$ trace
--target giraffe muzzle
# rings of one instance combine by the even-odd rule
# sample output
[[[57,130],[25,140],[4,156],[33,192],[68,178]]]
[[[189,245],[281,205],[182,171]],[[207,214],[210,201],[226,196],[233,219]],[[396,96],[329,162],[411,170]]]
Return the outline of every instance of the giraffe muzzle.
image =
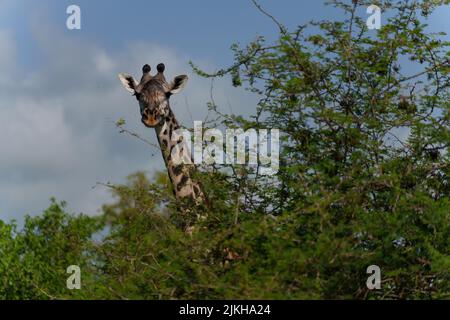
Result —
[[[141,120],[142,122],[146,127],[153,128],[158,125],[158,124],[160,121],[160,117],[150,112],[148,108],[143,111]]]

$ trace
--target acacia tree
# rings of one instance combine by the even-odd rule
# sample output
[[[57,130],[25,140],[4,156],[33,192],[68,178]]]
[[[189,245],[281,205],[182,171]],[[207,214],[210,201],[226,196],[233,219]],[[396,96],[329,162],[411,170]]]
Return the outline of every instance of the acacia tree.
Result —
[[[428,297],[448,297],[450,268],[450,242],[448,160],[450,102],[449,87],[450,55],[448,51],[449,43],[442,40],[445,33],[427,33],[426,20],[439,5],[439,1],[374,1],[388,17],[379,30],[368,30],[365,17],[358,16],[357,11],[370,5],[373,1],[328,1],[334,6],[344,11],[347,17],[344,21],[315,21],[291,31],[253,0],[258,9],[275,22],[280,34],[278,41],[269,44],[262,36],[244,47],[232,45],[236,61],[231,67],[209,74],[192,65],[197,74],[211,78],[231,75],[234,86],[241,86],[261,96],[255,115],[246,120],[240,116],[222,114],[222,122],[229,126],[249,128],[278,128],[283,134],[280,172],[275,179],[263,180],[249,171],[246,177],[259,180],[256,184],[247,183],[244,189],[258,201],[245,203],[248,210],[269,213],[278,216],[277,226],[283,225],[288,241],[301,248],[293,281],[300,283],[306,278],[315,277],[314,284],[325,297],[421,298]],[[379,265],[383,274],[382,290],[369,291],[365,285],[366,269],[369,265]]]

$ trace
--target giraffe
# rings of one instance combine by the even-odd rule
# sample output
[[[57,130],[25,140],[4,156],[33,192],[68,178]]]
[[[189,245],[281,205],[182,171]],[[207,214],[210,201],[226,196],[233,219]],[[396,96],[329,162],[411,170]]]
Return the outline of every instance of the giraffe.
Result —
[[[187,145],[183,143],[183,136],[177,137],[174,132],[181,127],[170,107],[169,100],[172,95],[180,92],[185,86],[188,80],[187,75],[182,75],[176,76],[172,82],[167,82],[164,75],[165,65],[161,63],[157,65],[157,74],[153,76],[150,74],[151,68],[148,64],[145,64],[142,69],[143,74],[139,83],[131,75],[122,73],[118,76],[125,89],[134,95],[140,105],[141,121],[147,128],[154,128],[171,184],[177,201],[181,202],[186,199],[191,199],[196,205],[203,204],[207,205],[207,200],[200,184],[192,179],[192,175],[196,169],[193,164],[181,164],[172,159],[174,147],[182,153]],[[183,213],[189,212],[190,209],[180,207]],[[204,215],[196,217],[199,219],[207,217]],[[192,228],[188,223],[185,230]]]

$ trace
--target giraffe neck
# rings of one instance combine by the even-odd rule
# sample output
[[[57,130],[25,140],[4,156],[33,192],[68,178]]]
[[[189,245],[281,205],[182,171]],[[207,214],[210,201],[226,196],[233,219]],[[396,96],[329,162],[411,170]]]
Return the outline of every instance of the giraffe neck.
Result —
[[[177,200],[188,198],[192,199],[196,204],[205,203],[205,196],[200,185],[192,180],[191,176],[196,171],[194,164],[177,164],[172,158],[172,154],[173,150],[183,152],[183,147],[184,148],[182,139],[176,139],[174,133],[175,130],[180,129],[180,126],[173,113],[169,108],[169,113],[161,124],[155,128],[162,154],[175,195]]]

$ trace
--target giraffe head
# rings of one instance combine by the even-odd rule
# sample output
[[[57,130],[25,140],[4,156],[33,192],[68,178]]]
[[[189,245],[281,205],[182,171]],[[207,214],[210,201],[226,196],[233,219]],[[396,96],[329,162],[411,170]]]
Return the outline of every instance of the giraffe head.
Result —
[[[171,95],[179,92],[183,89],[187,82],[188,78],[186,75],[180,75],[174,78],[172,82],[168,83],[164,76],[165,65],[161,63],[157,67],[157,74],[153,76],[150,73],[151,69],[148,63],[142,67],[143,75],[139,84],[131,75],[125,74],[119,74],[119,78],[126,90],[133,94],[139,102],[141,116],[142,116],[141,120],[146,127],[155,127],[162,123],[165,117],[169,115],[170,110],[169,101]]]

